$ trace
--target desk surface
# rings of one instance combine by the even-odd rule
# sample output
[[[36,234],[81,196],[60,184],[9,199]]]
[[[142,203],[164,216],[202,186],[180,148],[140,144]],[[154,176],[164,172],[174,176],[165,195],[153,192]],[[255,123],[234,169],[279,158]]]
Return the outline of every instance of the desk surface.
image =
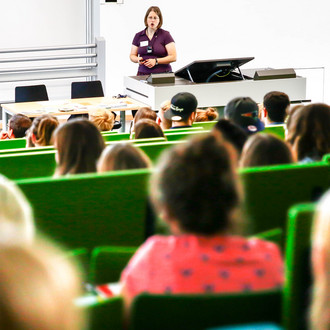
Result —
[[[87,113],[93,107],[103,107],[115,111],[121,111],[136,110],[147,105],[143,103],[128,97],[119,99],[115,98],[99,97],[95,97],[93,98],[71,99],[65,100],[47,101],[29,102],[15,103],[1,104],[2,108],[8,113],[13,114],[22,113],[30,117],[36,117],[45,114],[50,114],[56,116],[74,114],[82,114]]]

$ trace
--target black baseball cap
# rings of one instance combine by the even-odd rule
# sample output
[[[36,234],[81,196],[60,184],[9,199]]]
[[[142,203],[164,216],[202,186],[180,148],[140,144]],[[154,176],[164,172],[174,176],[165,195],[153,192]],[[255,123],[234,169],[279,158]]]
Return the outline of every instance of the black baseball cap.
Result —
[[[197,107],[197,101],[196,97],[192,94],[187,92],[183,92],[176,94],[171,100],[171,105],[169,109],[164,114],[165,118],[174,121],[181,121],[187,119],[190,115],[192,113],[196,111]]]

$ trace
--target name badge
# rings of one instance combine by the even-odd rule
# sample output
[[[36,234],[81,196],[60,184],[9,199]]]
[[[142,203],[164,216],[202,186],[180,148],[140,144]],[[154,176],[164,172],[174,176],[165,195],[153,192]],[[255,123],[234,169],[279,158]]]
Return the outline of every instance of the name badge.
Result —
[[[148,46],[148,41],[147,40],[145,41],[141,41],[140,43],[140,47],[143,47]]]

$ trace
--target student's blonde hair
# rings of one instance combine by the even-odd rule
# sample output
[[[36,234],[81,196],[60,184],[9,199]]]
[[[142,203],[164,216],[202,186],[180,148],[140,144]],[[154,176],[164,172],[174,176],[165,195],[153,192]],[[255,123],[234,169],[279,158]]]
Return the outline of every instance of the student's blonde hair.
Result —
[[[115,117],[115,115],[110,110],[102,108],[94,108],[96,109],[91,109],[89,112],[89,120],[93,122],[100,131],[111,131],[114,125]]]
[[[0,247],[0,262],[1,266],[0,275],[0,293],[1,297],[0,308],[0,329],[20,330],[25,329],[60,330],[74,330],[82,328],[82,311],[78,310],[74,305],[74,299],[80,295],[80,282],[76,268],[65,258],[61,255],[59,250],[47,242],[42,241],[31,245],[6,245]]]
[[[12,241],[28,243],[33,241],[35,231],[32,210],[30,205],[26,198],[19,188],[15,184],[15,183],[0,175],[0,243],[12,242]]]
[[[330,328],[330,247],[330,189],[323,197],[319,203],[315,215],[313,232],[312,237],[312,249],[313,263],[314,279],[313,296],[311,308],[311,329],[324,330]]]

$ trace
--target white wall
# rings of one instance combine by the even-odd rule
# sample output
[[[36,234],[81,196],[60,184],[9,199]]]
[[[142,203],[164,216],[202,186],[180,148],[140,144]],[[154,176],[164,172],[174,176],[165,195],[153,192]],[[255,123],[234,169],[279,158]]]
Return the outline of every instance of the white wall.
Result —
[[[325,94],[324,101],[330,103],[330,94],[327,90],[330,83],[327,78],[329,71],[330,64],[328,32],[330,28],[326,0],[294,0],[205,0],[199,1],[184,0],[176,1],[162,0],[154,1],[124,0],[124,4],[109,3],[101,6],[101,35],[107,40],[107,94],[112,96],[123,91],[123,75],[136,75],[137,65],[130,62],[129,55],[131,44],[134,34],[144,28],[143,18],[148,6],[157,5],[161,8],[164,19],[163,28],[170,31],[175,40],[178,54],[178,61],[172,65],[174,71],[195,60],[251,56],[256,58],[251,62],[243,67],[248,68],[259,68],[263,67],[286,68],[326,67],[325,74]],[[316,70],[297,70],[297,74],[302,73],[308,77],[307,97],[312,97],[314,101],[322,101],[323,95],[323,69]]]
[[[69,45],[86,43],[86,0],[14,0],[4,1],[0,2],[1,21],[0,22],[0,50],[16,48]],[[70,96],[70,82],[66,80],[59,80],[57,81],[46,81],[46,84],[50,98],[56,98],[62,95]],[[14,100],[14,89],[16,85],[23,85],[27,83],[15,82],[17,83],[0,83],[0,101]],[[20,66],[20,63],[12,64],[5,63],[0,65],[0,68],[6,67],[15,67]],[[31,62],[31,66],[45,65],[46,63]],[[17,53],[17,57],[23,57],[27,54]],[[1,54],[0,58],[8,58],[7,54]],[[44,83],[44,81],[35,81],[34,84]]]

